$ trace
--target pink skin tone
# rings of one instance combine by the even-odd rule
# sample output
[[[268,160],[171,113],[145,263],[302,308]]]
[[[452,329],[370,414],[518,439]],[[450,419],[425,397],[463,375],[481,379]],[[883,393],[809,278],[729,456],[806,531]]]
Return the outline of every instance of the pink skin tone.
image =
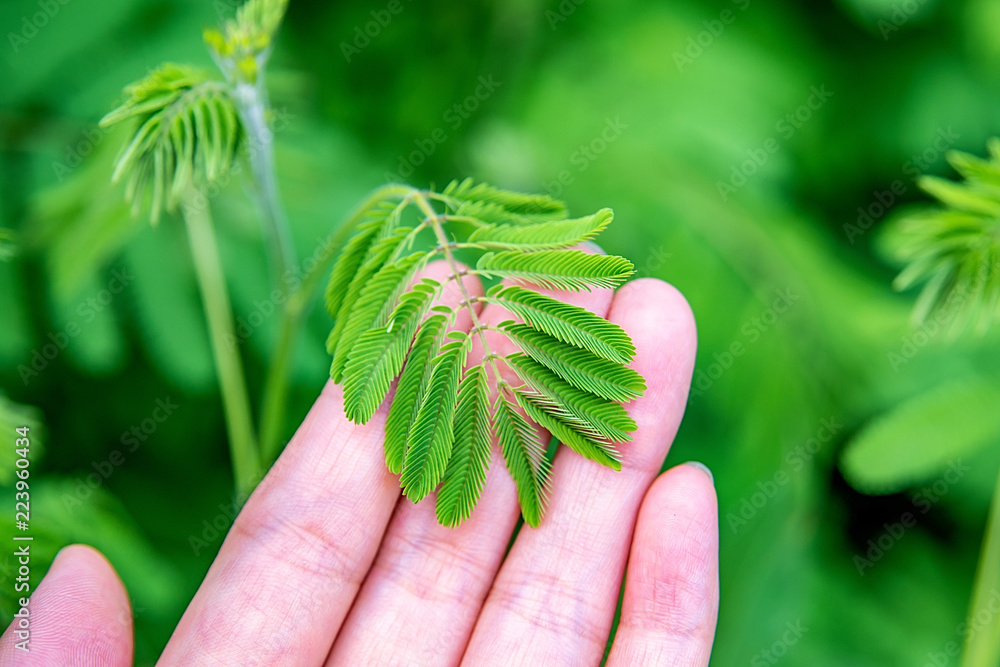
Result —
[[[433,496],[415,505],[400,496],[398,479],[385,469],[381,439],[388,401],[365,427],[352,424],[343,417],[341,388],[328,384],[277,463],[245,505],[162,655],[161,665],[598,665],[603,656],[623,577],[628,566],[622,615],[608,665],[708,665],[718,609],[718,532],[716,495],[711,477],[700,467],[684,464],[658,474],[683,415],[695,358],[696,332],[692,312],[679,292],[662,281],[642,278],[619,289],[558,295],[618,323],[631,335],[638,351],[632,366],[646,378],[648,392],[626,407],[639,425],[634,442],[622,445],[623,470],[616,473],[561,447],[554,464],[551,495],[541,527],[522,529],[508,554],[507,548],[519,514],[515,489],[496,447],[483,495],[470,520],[453,530],[436,524]],[[0,665],[132,665],[131,617],[127,595],[110,564],[91,548],[75,546],[63,549],[32,598],[32,652],[15,652],[11,629],[0,640]],[[488,324],[510,318],[504,310],[488,304],[479,315]],[[442,300],[455,305],[462,299],[456,285],[450,282]],[[448,270],[440,264],[428,266],[427,276],[442,279]],[[495,332],[489,332],[491,348],[510,351]],[[469,293],[483,293],[477,278],[465,277]],[[459,318],[456,327],[470,328],[468,316]],[[483,354],[477,342],[469,361]]]

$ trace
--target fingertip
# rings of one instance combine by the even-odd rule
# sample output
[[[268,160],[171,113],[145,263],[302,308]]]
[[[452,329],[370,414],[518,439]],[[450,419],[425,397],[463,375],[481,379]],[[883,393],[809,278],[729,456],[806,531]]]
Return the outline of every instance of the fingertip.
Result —
[[[616,294],[614,307],[629,310],[639,309],[643,311],[654,309],[663,313],[673,323],[673,327],[684,340],[694,346],[697,340],[697,328],[694,313],[687,299],[676,287],[660,279],[647,277],[630,281],[620,288]]]
[[[664,472],[649,489],[640,510],[629,562],[621,624],[609,665],[632,664],[638,659],[643,664],[664,664],[707,665],[715,632],[718,609],[718,549],[719,541],[717,499],[713,481],[700,466],[683,464]]]
[[[65,547],[59,551],[47,573],[31,596],[28,607],[31,621],[30,649],[25,665],[85,664],[131,665],[133,652],[131,607],[125,588],[111,564],[101,553],[89,546],[76,544]],[[15,637],[12,624],[0,641],[0,653],[12,654]]]
[[[645,497],[640,514],[640,522],[645,512],[652,518],[661,522],[663,512],[670,512],[709,524],[709,532],[717,532],[717,501],[713,475],[706,465],[699,462],[691,461],[674,467],[661,474],[652,484]]]
[[[626,407],[638,426],[635,444],[629,448],[624,465],[659,471],[685,411],[694,368],[697,340],[694,317],[686,299],[676,288],[658,279],[646,278],[628,283],[616,293],[608,317],[610,321],[622,327],[631,338],[637,352],[630,366],[644,378],[646,387],[645,393]]]
[[[84,593],[94,594],[91,600],[97,616],[106,619],[113,616],[120,632],[127,632],[130,638],[132,629],[132,620],[131,605],[127,591],[114,567],[103,553],[91,546],[83,544],[73,544],[62,548],[57,554],[49,573],[55,572],[55,577],[80,587]]]

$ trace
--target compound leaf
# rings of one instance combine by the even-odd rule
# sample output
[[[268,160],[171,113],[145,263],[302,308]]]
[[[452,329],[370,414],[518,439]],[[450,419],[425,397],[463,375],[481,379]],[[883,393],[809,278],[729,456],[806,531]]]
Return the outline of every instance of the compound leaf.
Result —
[[[549,478],[550,466],[545,450],[535,430],[502,394],[496,405],[495,423],[497,434],[506,466],[515,482],[523,517],[528,525],[537,527],[540,523],[549,491]]]
[[[385,398],[393,379],[399,374],[419,322],[426,312],[438,284],[429,280],[415,286],[401,297],[399,304],[393,312],[387,325],[365,332],[356,342],[349,356],[344,373],[344,407],[346,416],[355,423],[364,424],[369,420]]]
[[[523,354],[515,354],[506,358],[506,362],[517,374],[538,396],[535,401],[539,407],[588,436],[595,439],[605,439],[611,442],[625,442],[632,439],[629,433],[636,430],[637,425],[620,403],[604,399],[571,385],[546,367]]]
[[[443,346],[440,353],[432,362],[432,368],[427,391],[407,439],[401,482],[405,495],[416,503],[435,489],[443,476],[451,454],[454,440],[453,422],[459,382],[466,355],[467,339],[452,341]]]
[[[432,368],[431,360],[436,357],[443,338],[447,318],[442,315],[432,315],[420,326],[396,388],[396,392],[386,420],[384,445],[387,465],[388,469],[395,474],[401,473],[404,462],[408,435],[426,394]]]
[[[444,526],[455,527],[470,516],[481,494],[490,460],[491,434],[489,391],[485,369],[481,365],[470,368],[458,389],[458,403],[455,415],[453,453],[444,474],[436,505],[436,512],[439,522]]]
[[[484,276],[512,279],[535,284],[546,288],[579,291],[594,288],[614,288],[626,280],[633,272],[633,264],[626,259],[618,256],[589,254],[579,250],[543,250],[535,252],[506,251],[486,254],[481,257],[477,265],[477,271]]]
[[[569,383],[583,390],[614,401],[628,401],[640,396],[645,389],[644,379],[632,369],[597,356],[588,351],[568,345],[548,335],[521,324],[511,324],[503,327],[503,331],[529,356],[547,367]]]
[[[470,235],[468,241],[485,247],[527,251],[534,250],[567,248],[594,238],[610,224],[613,218],[612,210],[605,208],[592,215],[581,218],[541,222],[526,224],[505,224],[484,226],[477,229]]]
[[[609,444],[590,439],[578,431],[570,424],[559,419],[541,407],[534,396],[528,393],[519,391],[515,393],[517,401],[530,419],[540,426],[548,430],[550,434],[582,456],[588,459],[609,467],[615,470],[621,470],[620,456],[616,449]]]
[[[452,181],[441,193],[444,197],[462,202],[497,206],[507,212],[527,216],[548,216],[565,217],[566,211],[565,204],[546,195],[524,194],[499,189],[484,183],[476,183],[473,179],[469,178],[462,181]]]
[[[519,286],[513,286],[501,289],[494,288],[489,296],[495,302],[522,319],[528,324],[562,341],[586,349],[615,363],[630,363],[634,356],[635,349],[630,337],[621,327],[582,308]]]
[[[336,322],[330,338],[334,343],[331,377],[337,382],[341,381],[343,369],[352,347],[362,333],[387,321],[401,292],[406,286],[418,262],[426,254],[422,252],[414,253],[398,261],[390,262],[391,257],[404,241],[410,230],[406,228],[400,228],[374,245],[355,277],[341,307],[341,316]]]
[[[350,288],[373,244],[386,224],[390,214],[395,208],[395,203],[383,202],[371,210],[363,221],[357,226],[355,234],[343,247],[332,270],[325,295],[326,309],[335,320],[340,318],[341,309]]]

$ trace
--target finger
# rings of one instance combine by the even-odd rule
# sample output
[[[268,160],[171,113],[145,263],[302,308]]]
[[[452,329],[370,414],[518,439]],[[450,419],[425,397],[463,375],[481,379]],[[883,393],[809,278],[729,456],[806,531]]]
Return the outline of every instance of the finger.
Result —
[[[669,470],[654,483],[643,502],[632,546],[625,588],[621,620],[608,662],[609,667],[668,664],[695,667],[708,665],[715,631],[719,601],[718,518],[716,494],[710,476],[692,465],[682,465]]]
[[[479,611],[508,546],[519,516],[518,494],[495,441],[489,472],[479,503],[469,519],[455,529],[440,526],[435,513],[436,494],[415,505],[406,501],[399,504],[387,531],[380,552],[331,653],[328,665],[381,664],[397,663],[401,655],[422,665],[448,665],[460,662]],[[609,289],[590,292],[560,292],[537,290],[605,316],[613,295]],[[484,308],[480,321],[492,326],[512,318],[511,313],[491,303]],[[486,331],[491,351],[504,355],[517,351],[513,344],[498,332]],[[477,339],[470,354],[470,363],[480,363],[484,350]],[[506,378],[514,384],[515,376],[511,373]],[[544,443],[549,436],[539,429]]]
[[[238,516],[203,584],[182,618],[161,659],[163,664],[321,664],[369,568],[400,493],[398,479],[386,470],[382,433],[389,402],[385,402],[366,426],[355,425],[344,417],[341,387],[328,383],[289,445]],[[446,282],[441,299],[453,305],[462,299],[457,282]],[[431,264],[424,275],[443,281],[449,272],[445,264]],[[471,275],[462,280],[471,293],[482,293],[478,279]]]
[[[627,408],[638,425],[633,442],[621,445],[623,468],[620,472],[588,460],[564,447],[558,452],[553,469],[553,494],[546,519],[537,530],[521,531],[495,582],[478,620],[465,659],[468,664],[490,664],[501,660],[509,664],[581,665],[601,662],[617,603],[634,524],[642,499],[662,464],[683,415],[694,362],[696,339],[694,320],[687,302],[674,288],[659,280],[645,279],[628,284],[615,296],[608,319],[622,326],[631,336],[638,352],[632,366],[646,378],[647,392]]]
[[[16,617],[0,640],[0,664],[47,667],[54,665],[90,665],[131,666],[133,653],[132,615],[128,597],[124,587],[111,565],[99,552],[87,546],[73,545],[61,550],[29,601],[27,619]]]

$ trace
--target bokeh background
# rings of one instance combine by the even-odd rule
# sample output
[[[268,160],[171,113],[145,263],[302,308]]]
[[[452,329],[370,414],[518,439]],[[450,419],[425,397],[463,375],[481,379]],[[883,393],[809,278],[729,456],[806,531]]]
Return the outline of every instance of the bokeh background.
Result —
[[[1000,454],[995,404],[970,411],[965,396],[1000,379],[997,335],[954,339],[909,320],[915,294],[892,292],[896,267],[882,250],[885,229],[906,207],[926,200],[914,183],[918,174],[952,175],[943,151],[957,148],[981,155],[1000,118],[1000,6],[990,0],[647,1],[643,0],[400,1],[401,11],[357,38],[388,2],[293,0],[269,69],[280,182],[301,257],[307,257],[354,203],[373,187],[398,176],[420,186],[470,175],[505,187],[556,194],[577,214],[613,206],[617,221],[600,240],[609,251],[631,257],[640,274],[669,280],[687,294],[698,320],[699,349],[694,392],[667,466],[697,458],[713,468],[719,492],[722,539],[722,605],[713,665],[923,665],[960,636]],[[232,15],[232,0],[5,0],[0,6],[0,227],[18,231],[19,253],[0,265],[0,383],[4,434],[23,423],[35,423],[32,476],[36,582],[59,546],[82,540],[107,553],[132,593],[140,664],[153,662],[210,564],[231,518],[232,480],[209,343],[181,223],[132,218],[108,175],[123,135],[97,129],[96,123],[119,99],[121,87],[165,60],[212,66],[201,41],[202,28]],[[242,349],[255,396],[278,321],[268,313],[269,280],[258,220],[239,177],[212,201],[235,310],[253,332]],[[866,495],[841,474],[841,454],[872,425],[889,423],[902,459],[921,436],[947,449],[951,428],[930,431],[914,421],[927,414],[975,433],[948,465],[889,495]],[[327,314],[314,307],[295,365],[290,434],[327,377]],[[2,445],[3,540],[12,532],[12,454]],[[14,559],[2,555],[2,623],[11,619]]]

